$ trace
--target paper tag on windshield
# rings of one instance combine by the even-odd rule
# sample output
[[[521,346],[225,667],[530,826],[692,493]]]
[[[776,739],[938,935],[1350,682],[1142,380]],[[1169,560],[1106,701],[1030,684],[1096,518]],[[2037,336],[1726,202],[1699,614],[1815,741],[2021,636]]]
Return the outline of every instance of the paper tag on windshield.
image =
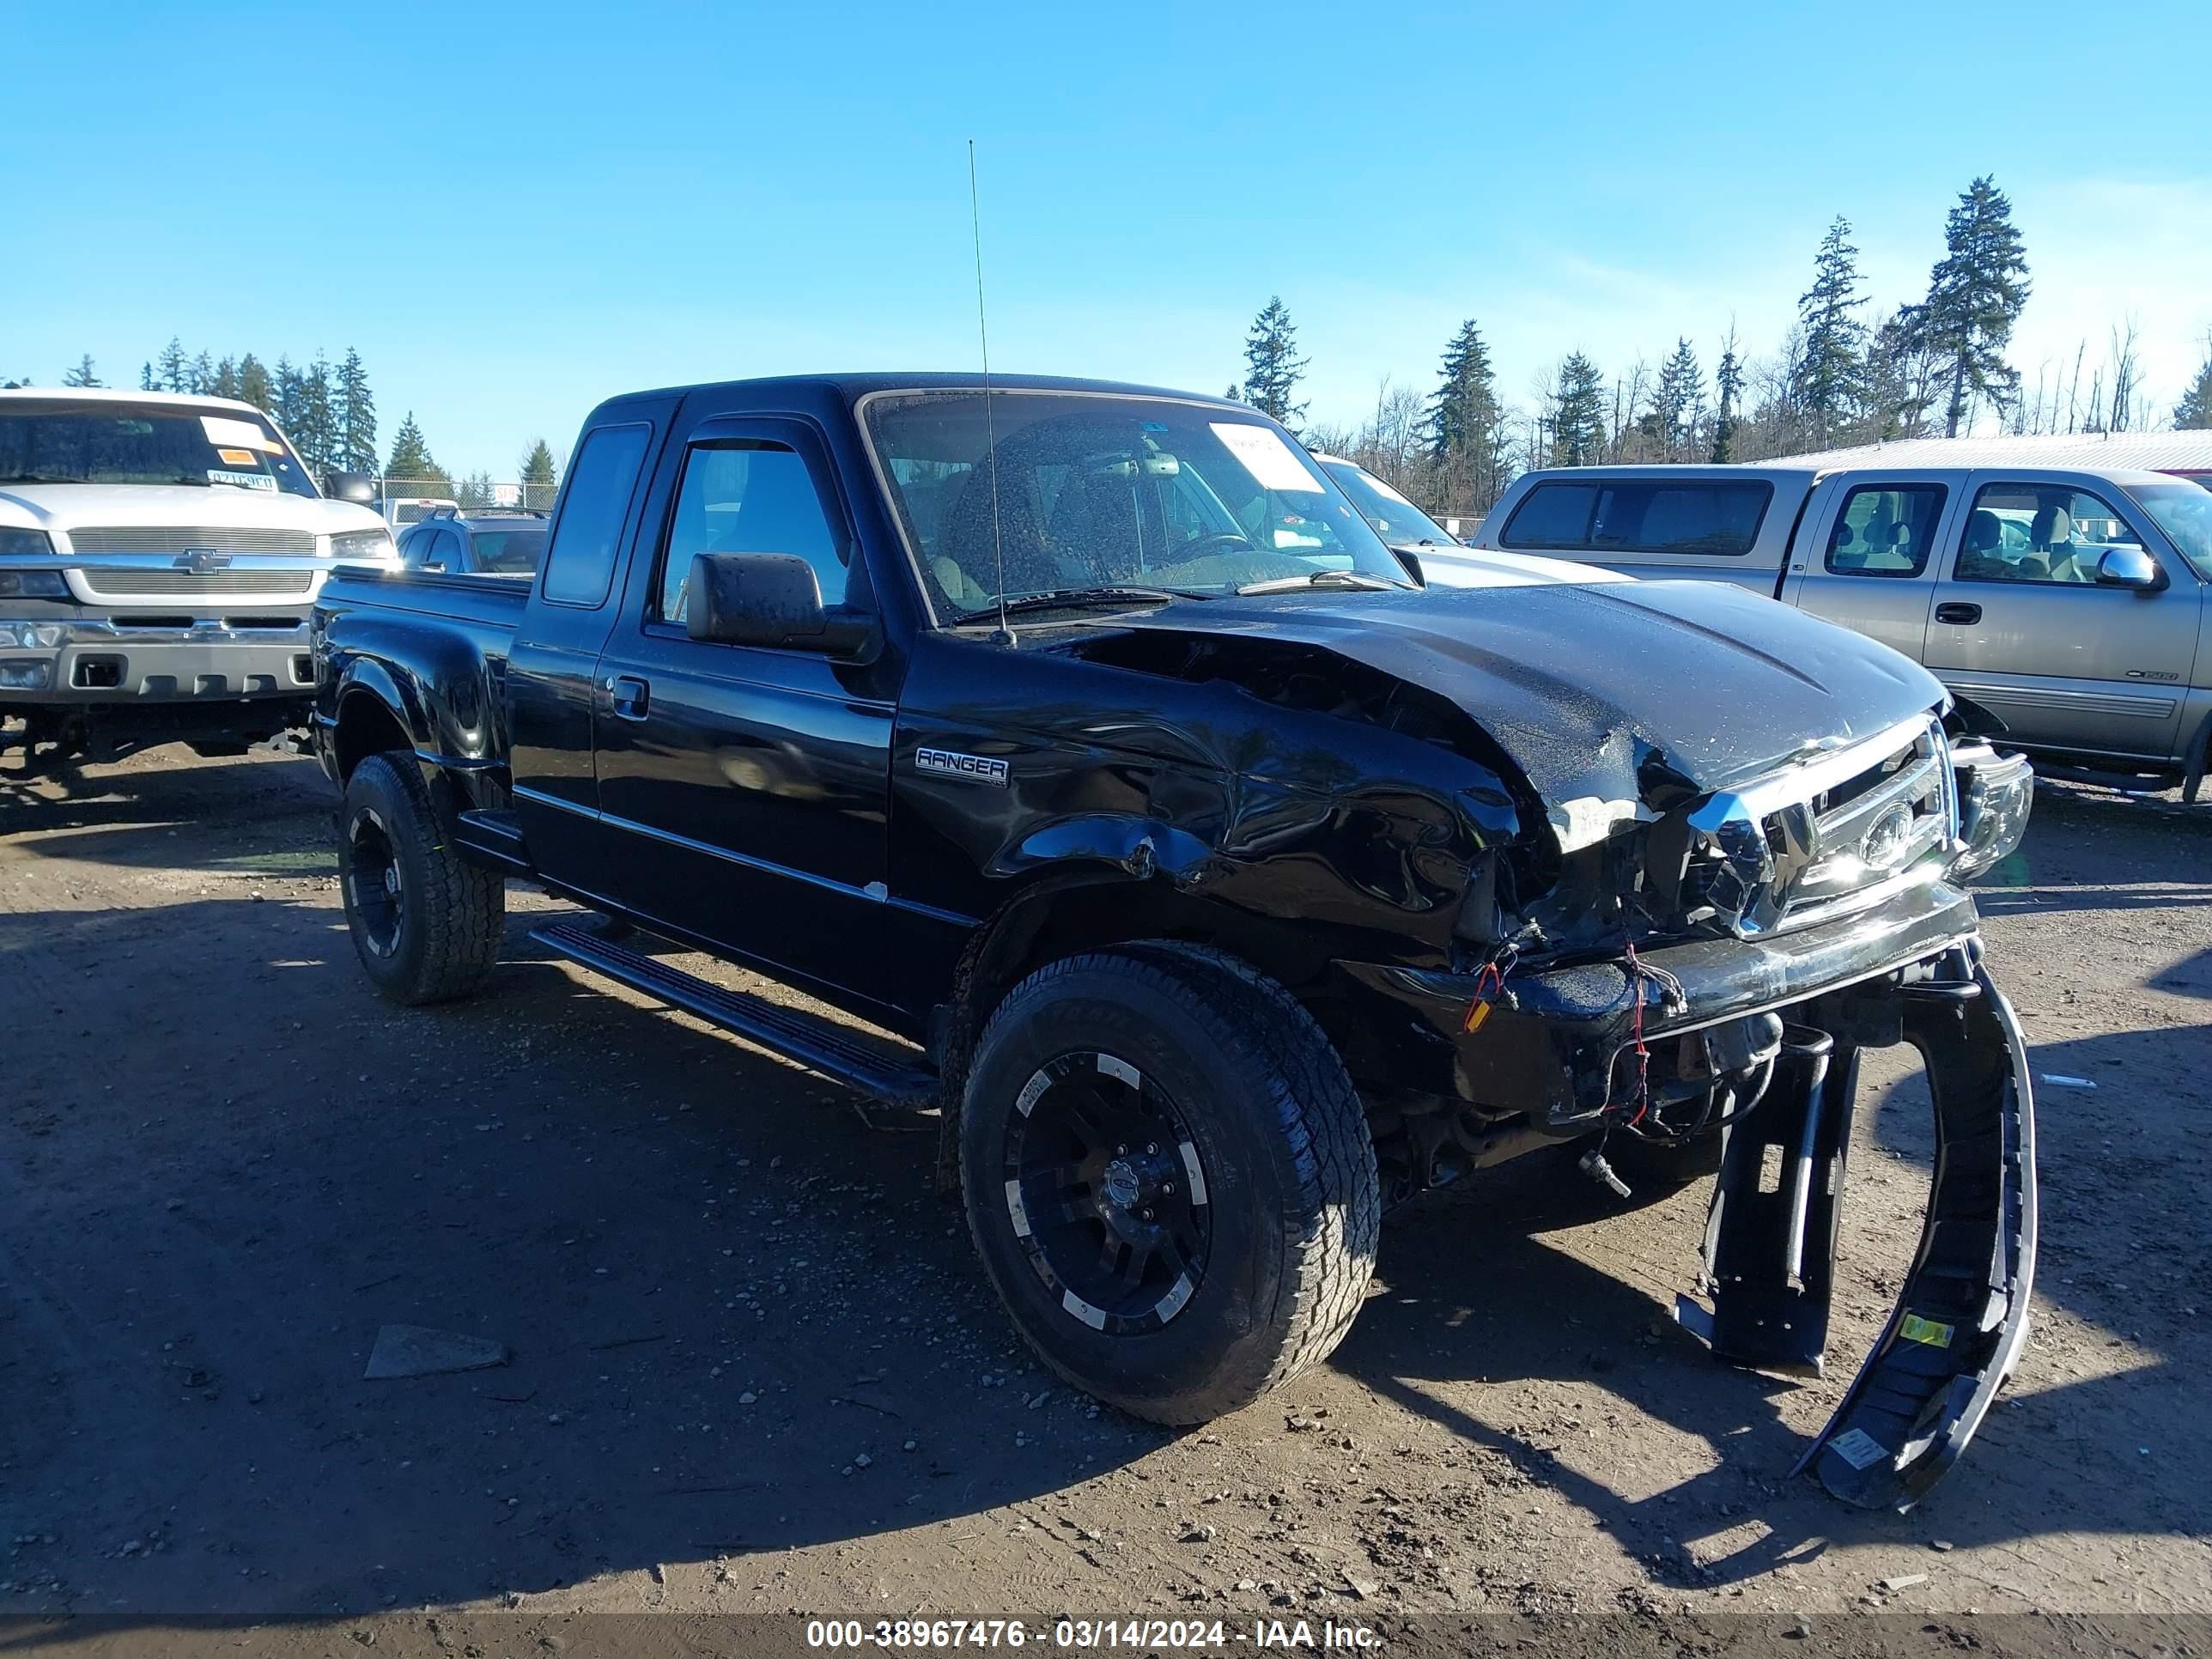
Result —
[[[258,490],[275,491],[277,487],[276,481],[265,473],[247,472],[211,468],[207,470],[206,475],[210,483],[230,485]]]
[[[1239,422],[1211,422],[1211,430],[1265,489],[1320,493],[1323,489],[1278,433],[1268,428]]]
[[[278,453],[279,447],[275,440],[252,422],[234,418],[204,415],[201,419],[206,438],[213,445],[241,448],[269,453]]]

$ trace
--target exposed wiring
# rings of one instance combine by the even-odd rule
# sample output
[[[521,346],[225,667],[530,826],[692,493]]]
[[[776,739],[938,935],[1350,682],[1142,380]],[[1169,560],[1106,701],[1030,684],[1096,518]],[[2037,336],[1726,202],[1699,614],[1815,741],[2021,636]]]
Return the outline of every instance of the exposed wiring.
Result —
[[[1687,995],[1679,978],[1668,970],[1641,961],[1631,939],[1624,939],[1624,957],[1632,1005],[1632,1048],[1636,1063],[1636,1089],[1632,1114],[1623,1121],[1632,1130],[1643,1121],[1650,1109],[1649,1060],[1650,1050],[1645,1039],[1644,988],[1647,982],[1658,988],[1662,1008],[1669,1013],[1686,1012],[1688,1007]]]

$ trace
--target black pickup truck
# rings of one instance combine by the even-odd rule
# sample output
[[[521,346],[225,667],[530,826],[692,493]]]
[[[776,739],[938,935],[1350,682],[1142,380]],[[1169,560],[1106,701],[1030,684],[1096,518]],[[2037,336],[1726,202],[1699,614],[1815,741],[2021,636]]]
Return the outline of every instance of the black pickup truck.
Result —
[[[1877,643],[1722,585],[1649,582],[1488,555],[1485,586],[1427,590],[1282,428],[1238,403],[1061,380],[853,374],[639,392],[603,404],[583,428],[534,580],[362,571],[325,586],[313,623],[319,756],[337,785],[344,906],[363,967],[387,997],[417,1004],[471,992],[499,954],[506,880],[530,881],[599,913],[533,935],[574,961],[916,1113],[942,1114],[940,1171],[958,1183],[981,1261],[1023,1335],[1072,1382],[1139,1416],[1188,1424],[1247,1404],[1330,1352],[1360,1308],[1386,1207],[1488,1164],[1551,1147],[1610,1186],[1718,1166],[1704,1269],[1679,1316],[1730,1362],[1804,1372],[1820,1367],[1859,1050],[1909,1042],[1925,1057],[1940,1141],[1926,1231],[1892,1322],[1805,1464],[1853,1502],[1908,1504],[1957,1457],[2025,1340],[2035,1235],[2032,1108],[2020,1031],[1984,969],[1967,878],[2017,844],[2033,782],[1923,670]],[[855,1018],[812,1015],[678,969],[679,952],[711,952]]]

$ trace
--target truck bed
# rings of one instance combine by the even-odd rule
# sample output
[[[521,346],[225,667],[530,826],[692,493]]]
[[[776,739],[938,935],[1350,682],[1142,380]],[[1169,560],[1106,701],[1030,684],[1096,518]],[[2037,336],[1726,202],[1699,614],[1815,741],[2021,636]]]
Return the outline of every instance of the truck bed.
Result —
[[[528,580],[509,576],[411,570],[390,571],[363,565],[341,565],[334,571],[319,599],[318,611],[337,615],[364,610],[393,611],[454,619],[511,631],[524,611],[532,586]]]

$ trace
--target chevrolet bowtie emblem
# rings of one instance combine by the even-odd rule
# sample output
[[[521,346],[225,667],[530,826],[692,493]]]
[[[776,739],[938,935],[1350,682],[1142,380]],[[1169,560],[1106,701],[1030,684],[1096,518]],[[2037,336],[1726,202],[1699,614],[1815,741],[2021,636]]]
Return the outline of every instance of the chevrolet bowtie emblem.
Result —
[[[231,556],[212,549],[191,548],[185,550],[175,561],[176,568],[204,576],[231,563]]]

